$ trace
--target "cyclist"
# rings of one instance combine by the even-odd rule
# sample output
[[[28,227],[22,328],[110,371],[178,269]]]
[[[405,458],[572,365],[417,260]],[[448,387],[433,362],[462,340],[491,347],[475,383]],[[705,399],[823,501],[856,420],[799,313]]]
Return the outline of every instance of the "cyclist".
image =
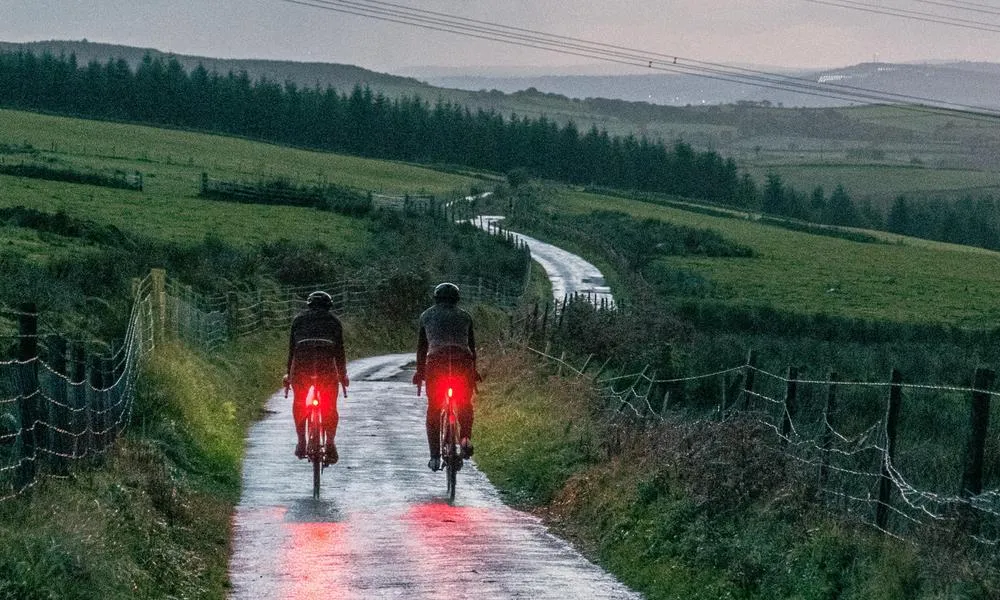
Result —
[[[435,304],[420,315],[417,350],[417,368],[412,380],[416,386],[426,381],[428,404],[426,419],[426,428],[431,457],[428,463],[430,469],[436,471],[441,467],[439,442],[440,416],[445,392],[435,385],[441,376],[450,372],[464,377],[466,397],[458,399],[457,410],[462,436],[460,441],[463,458],[470,458],[474,452],[471,437],[473,418],[472,393],[475,384],[480,378],[476,369],[476,348],[472,315],[457,306],[460,299],[460,290],[455,284],[446,282],[436,286],[433,295]]]
[[[307,307],[294,318],[291,327],[287,369],[285,382],[293,387],[293,416],[298,440],[295,450],[295,456],[302,459],[305,455],[305,423],[308,416],[304,402],[310,386],[315,384],[322,397],[328,399],[321,407],[326,438],[325,461],[329,465],[337,462],[338,456],[334,440],[339,417],[336,406],[339,382],[346,389],[349,385],[346,367],[342,325],[338,318],[331,312],[332,302],[330,295],[322,291],[314,291],[307,297]],[[312,375],[318,375],[319,379],[313,380]]]

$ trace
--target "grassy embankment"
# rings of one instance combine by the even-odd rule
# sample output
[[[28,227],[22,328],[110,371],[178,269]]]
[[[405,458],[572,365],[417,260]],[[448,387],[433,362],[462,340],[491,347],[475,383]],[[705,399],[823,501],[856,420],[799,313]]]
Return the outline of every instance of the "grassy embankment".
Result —
[[[196,197],[201,172],[225,179],[289,178],[294,181],[328,182],[395,193],[467,191],[473,179],[396,164],[308,152],[207,135],[0,111],[0,143],[33,146],[37,154],[5,156],[5,161],[29,160],[81,171],[143,171],[146,190],[138,192],[14,177],[0,177],[0,207],[23,206],[50,215],[60,211],[90,232],[108,233],[110,225],[124,232],[123,247],[108,248],[86,235],[55,234],[27,226],[6,225],[0,231],[4,269],[10,273],[29,273],[37,280],[34,289],[80,299],[94,306],[127,294],[128,276],[141,276],[158,257],[130,255],[149,244],[185,263],[185,275],[208,281],[236,277],[232,284],[277,283],[282,265],[254,266],[242,274],[239,262],[254,261],[261,244],[293,244],[304,237],[305,256],[324,263],[310,272],[335,274],[380,261],[401,262],[402,244],[418,271],[451,266],[447,252],[426,259],[426,247],[404,241],[393,227],[410,228],[312,210],[207,201]],[[0,504],[0,598],[47,598],[224,597],[231,508],[238,499],[244,432],[279,383],[284,366],[285,332],[242,339],[211,355],[174,344],[161,344],[141,375],[133,423],[114,450],[95,464],[78,464],[69,479],[46,479],[24,497]],[[346,320],[350,358],[399,349],[412,338],[410,321],[367,323],[352,316]],[[105,281],[78,271],[93,265],[119,273]],[[0,297],[8,306],[24,297]],[[52,311],[65,305],[43,299]],[[373,247],[385,255],[370,256]]]
[[[993,275],[1000,267],[1000,253],[975,248],[895,236],[882,236],[894,243],[869,244],[793,231],[740,219],[718,217],[652,204],[565,190],[552,205],[569,215],[599,210],[621,211],[637,218],[652,218],[690,227],[715,230],[729,240],[752,248],[756,252],[753,258],[665,257],[657,259],[665,268],[691,271],[708,277],[715,285],[715,298],[724,302],[745,305],[769,305],[782,310],[911,323],[937,323],[986,329],[1000,326],[1000,305],[995,300]]]
[[[887,537],[836,512],[829,513],[814,501],[814,478],[802,476],[793,459],[758,442],[774,433],[748,424],[671,421],[662,427],[629,431],[621,448],[619,435],[597,411],[600,401],[584,382],[552,377],[550,371],[509,356],[494,363],[478,405],[479,463],[513,501],[540,512],[624,580],[653,598],[993,598],[1000,590],[995,562],[968,557],[945,542],[917,545]],[[804,315],[823,312],[834,317],[989,329],[1000,325],[1000,313],[990,293],[1000,254],[910,239],[874,244],[795,232],[753,221],[716,217],[650,204],[561,190],[546,206],[564,219],[596,210],[611,210],[719,232],[728,240],[750,247],[754,257],[660,256],[645,272],[647,276],[661,270],[688,270],[713,283],[713,296],[705,301],[734,305],[768,305],[782,313]],[[696,335],[696,340],[668,340],[677,355],[712,351],[701,363],[727,368],[743,360],[749,339],[766,340],[769,351],[785,351],[795,361],[834,360],[851,355],[854,364],[903,352],[938,363],[928,373],[970,368],[945,345],[834,343],[808,339],[806,332],[786,331],[779,336]],[[939,436],[916,419],[907,426],[907,451]],[[947,405],[965,410],[965,399],[935,405],[933,423],[944,423]],[[822,378],[827,370],[847,365],[798,363]],[[962,349],[974,363],[992,354],[984,349]],[[608,257],[595,248],[578,249],[609,266]],[[929,436],[913,446],[922,426]],[[908,411],[921,401],[907,398]],[[694,342],[710,346],[695,351]]]

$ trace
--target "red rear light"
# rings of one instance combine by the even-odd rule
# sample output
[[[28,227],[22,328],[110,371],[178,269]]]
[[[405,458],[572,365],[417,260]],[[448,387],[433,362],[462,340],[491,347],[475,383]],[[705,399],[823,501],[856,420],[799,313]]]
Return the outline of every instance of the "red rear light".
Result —
[[[447,397],[452,398],[454,394],[453,392],[453,388],[452,387],[448,387],[447,393]]]

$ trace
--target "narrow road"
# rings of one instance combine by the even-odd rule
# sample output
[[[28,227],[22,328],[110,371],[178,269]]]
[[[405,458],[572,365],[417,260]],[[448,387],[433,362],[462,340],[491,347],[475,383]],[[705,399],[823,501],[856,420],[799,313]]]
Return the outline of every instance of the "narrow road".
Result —
[[[311,472],[307,463],[293,458],[294,434],[289,401],[279,392],[268,401],[268,415],[251,429],[244,467],[243,495],[234,518],[234,554],[229,568],[233,599],[518,598],[544,599],[585,598],[640,598],[583,557],[562,540],[549,533],[541,520],[503,505],[487,478],[468,462],[458,476],[458,493],[453,506],[445,501],[445,475],[426,469],[427,449],[424,422],[425,401],[410,383],[412,353],[357,360],[348,365],[352,381],[348,399],[340,399],[341,424],[337,439],[341,462],[325,470],[321,499],[311,498]]]
[[[593,265],[580,257],[560,248],[520,233],[510,232],[515,237],[525,242],[530,250],[532,258],[542,266],[551,282],[554,300],[561,301],[568,295],[579,294],[588,298],[595,304],[599,305],[605,301],[610,307],[614,304],[610,289],[606,284],[602,273]],[[479,216],[473,222],[479,227],[485,229],[502,220],[502,216]]]

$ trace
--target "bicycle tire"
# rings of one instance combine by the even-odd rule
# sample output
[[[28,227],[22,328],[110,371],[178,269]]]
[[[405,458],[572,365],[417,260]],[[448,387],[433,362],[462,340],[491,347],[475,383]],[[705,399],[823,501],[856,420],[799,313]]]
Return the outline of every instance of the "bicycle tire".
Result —
[[[447,424],[446,444],[447,450],[446,468],[447,488],[447,494],[449,502],[454,502],[457,485],[457,474],[459,466],[460,457],[456,451],[456,424],[452,421]]]
[[[318,419],[315,409],[313,409],[308,420],[309,432],[309,448],[308,455],[313,468],[313,499],[319,499],[320,494],[321,472],[321,460],[322,462],[320,431]]]

